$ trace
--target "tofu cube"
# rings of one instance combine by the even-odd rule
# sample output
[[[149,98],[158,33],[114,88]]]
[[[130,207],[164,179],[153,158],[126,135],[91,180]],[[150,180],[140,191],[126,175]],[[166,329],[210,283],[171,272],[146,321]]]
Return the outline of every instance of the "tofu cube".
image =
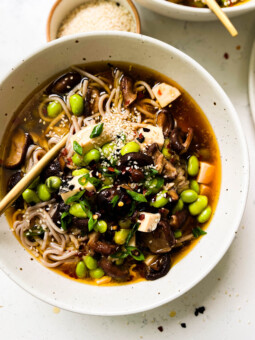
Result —
[[[144,128],[141,128],[137,131],[138,135],[142,134],[144,138],[144,141],[141,143],[139,143],[141,150],[143,150],[147,147],[146,146],[156,143],[158,144],[160,149],[163,147],[164,141],[164,137],[163,133],[162,128],[147,124],[149,125],[147,127],[146,124]],[[136,142],[139,142],[137,139]]]
[[[60,194],[64,202],[66,202],[67,201],[69,197],[71,197],[76,194],[80,191],[83,190],[92,191],[96,191],[96,190],[95,186],[88,181],[87,181],[85,185],[81,185],[78,180],[81,176],[75,176],[69,181],[68,182],[65,188],[64,187],[62,191]]]
[[[181,95],[181,92],[176,88],[165,83],[161,83],[155,86],[154,86],[152,90],[155,96],[159,103],[162,108],[168,105]]]
[[[154,231],[157,227],[158,222],[159,223],[161,216],[159,213],[154,214],[152,213],[145,212],[141,212],[138,218],[138,223],[139,221],[140,225],[138,228],[138,231],[143,232],[150,232]]]

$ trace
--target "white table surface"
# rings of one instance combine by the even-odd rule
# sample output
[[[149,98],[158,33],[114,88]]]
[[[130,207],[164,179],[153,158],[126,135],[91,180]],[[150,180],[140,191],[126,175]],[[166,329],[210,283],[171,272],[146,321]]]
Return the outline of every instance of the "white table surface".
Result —
[[[178,21],[162,17],[138,6],[142,23],[142,32],[171,44],[194,58],[213,75],[227,93],[235,106],[240,118],[246,136],[250,154],[251,170],[250,187],[246,209],[239,230],[231,247],[222,260],[207,277],[194,288],[178,299],[159,308],[147,312],[129,316],[113,317],[100,317],[80,315],[55,308],[34,298],[7,278],[4,273],[0,272],[0,339],[39,339],[105,339],[183,339],[255,339],[255,206],[255,142],[254,127],[250,111],[248,97],[248,72],[249,58],[255,33],[255,11],[232,20],[239,33],[238,37],[232,39],[219,22],[193,23]],[[19,61],[26,58],[32,51],[46,42],[45,27],[47,16],[54,0],[0,0],[0,79]],[[205,313],[195,317],[194,308],[205,305]],[[187,324],[186,330],[179,325],[183,322]],[[177,313],[175,317],[170,317],[171,310]],[[158,330],[159,326],[163,326],[163,333]],[[225,53],[229,53],[229,59],[224,58]]]

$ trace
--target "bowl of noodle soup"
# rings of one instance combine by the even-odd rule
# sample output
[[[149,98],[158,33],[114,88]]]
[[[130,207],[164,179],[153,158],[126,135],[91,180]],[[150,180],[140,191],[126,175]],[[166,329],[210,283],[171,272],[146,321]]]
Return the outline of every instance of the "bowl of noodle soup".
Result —
[[[6,184],[15,169],[25,173],[55,144],[62,138],[65,133],[69,133],[68,142],[61,155],[68,173],[62,180],[61,187],[52,181],[57,166],[59,173],[63,170],[60,158],[45,170],[40,179],[29,189],[37,198],[23,196],[23,206],[15,208],[0,219],[0,264],[3,271],[23,288],[42,300],[68,310],[86,314],[101,315],[119,315],[135,313],[157,307],[178,297],[198,283],[219,261],[230,245],[237,229],[245,206],[248,182],[248,160],[246,146],[237,115],[230,101],[216,82],[200,65],[178,50],[154,39],[129,33],[99,33],[79,35],[52,42],[35,53],[15,69],[1,84],[0,98],[2,107],[1,154],[3,158],[1,191],[2,195],[6,192]],[[199,159],[201,171],[202,163],[211,162],[215,170],[210,193],[204,193],[211,204],[212,216],[206,226],[196,213],[192,221],[199,221],[191,231],[181,230],[185,238],[180,241],[179,229],[175,229],[165,237],[168,243],[160,247],[147,238],[158,229],[165,235],[165,229],[169,227],[162,219],[172,209],[176,209],[177,200],[184,191],[188,191],[192,178],[203,184],[198,175],[188,169],[188,182],[175,181],[176,189],[172,183],[179,173],[183,174],[181,165],[192,157]],[[9,159],[7,141],[15,140],[18,134],[22,135],[25,152],[15,164]],[[164,154],[163,184],[157,163],[155,167],[149,159],[157,153],[162,157],[158,149],[150,154],[148,148],[154,141]],[[176,111],[170,133],[160,128],[159,115],[170,109]],[[131,212],[132,201],[137,210],[138,225],[132,229],[119,222],[121,228],[115,223]],[[112,142],[113,138],[116,145],[114,155],[118,158],[115,163],[110,159],[98,162],[97,157],[106,158],[103,146]],[[182,245],[197,233],[202,227],[207,234],[195,240],[186,252],[178,253],[176,245]],[[164,86],[173,91],[173,102],[166,104],[157,98]],[[163,264],[160,277],[156,275],[158,270],[148,264],[141,266],[138,262],[156,255],[158,267]],[[84,98],[83,105],[90,89],[89,113],[79,115],[79,97]],[[176,159],[169,158],[163,151],[166,142],[163,134],[168,134]],[[142,164],[145,180],[137,179],[141,169],[129,164],[131,152],[138,165]],[[65,215],[56,192],[56,184],[64,204],[71,206]],[[152,230],[143,222],[161,215]],[[85,281],[78,266],[78,259],[89,272]],[[136,232],[136,244],[122,242],[123,232],[130,240]],[[98,267],[84,258],[91,253],[98,263]],[[127,99],[125,92],[132,77],[134,83]],[[159,200],[159,187],[168,190],[168,194]],[[100,282],[100,270],[107,274],[109,281]],[[160,183],[156,189],[146,185],[148,180]],[[80,176],[78,182],[85,189],[76,191],[77,170]],[[123,260],[126,267],[116,272],[119,259]],[[206,153],[207,145],[212,145],[213,155],[212,159]],[[137,150],[126,151],[128,143],[135,143]],[[171,162],[176,165],[170,174],[166,170]],[[77,227],[68,232],[69,219]],[[107,236],[104,223],[97,225],[97,221],[107,221]],[[187,143],[193,133],[196,143]],[[98,163],[102,167],[103,178],[98,173]],[[183,194],[183,201],[192,212],[190,205]],[[169,255],[171,249],[172,266],[169,271]],[[199,122],[192,113],[191,108],[197,113]],[[47,184],[53,191],[45,191]],[[151,142],[151,131],[155,134]],[[98,197],[93,201],[94,192]],[[175,221],[170,221],[172,229]],[[61,95],[64,86],[65,96]]]

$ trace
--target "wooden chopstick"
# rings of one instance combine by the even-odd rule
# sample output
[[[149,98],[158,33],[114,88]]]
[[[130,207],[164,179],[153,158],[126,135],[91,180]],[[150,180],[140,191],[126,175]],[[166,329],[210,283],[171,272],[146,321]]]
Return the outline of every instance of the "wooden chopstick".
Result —
[[[53,148],[49,150],[37,164],[18,182],[6,195],[1,201],[0,204],[0,214],[1,216],[4,212],[23,192],[35,179],[35,178],[39,176],[44,167],[53,159],[54,159],[61,149],[65,146],[68,136],[69,135],[65,135],[60,142],[56,144]]]
[[[226,28],[233,37],[237,36],[238,32],[230,21],[226,14],[224,13],[222,9],[215,0],[205,0],[207,5],[214,13]]]

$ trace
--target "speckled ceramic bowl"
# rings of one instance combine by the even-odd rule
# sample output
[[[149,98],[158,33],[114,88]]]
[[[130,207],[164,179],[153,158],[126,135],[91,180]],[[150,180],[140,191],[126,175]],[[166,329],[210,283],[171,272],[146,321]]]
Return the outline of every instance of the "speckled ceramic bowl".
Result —
[[[207,8],[198,8],[181,5],[173,2],[169,2],[165,0],[135,0],[140,4],[149,9],[163,15],[171,18],[184,20],[191,21],[209,21],[218,20],[215,14],[211,12],[211,10]],[[255,0],[249,0],[239,5],[223,9],[229,18],[237,16],[252,11],[250,10],[255,10]]]
[[[47,22],[46,31],[46,35],[47,41],[55,40],[57,37],[58,30],[62,22],[71,11],[77,7],[88,2],[92,0],[57,0],[53,6],[49,14]],[[139,15],[134,4],[133,4],[132,0],[118,0],[118,3],[125,7],[131,14],[135,23],[136,33],[141,33],[141,28]]]
[[[190,289],[206,276],[220,260],[230,245],[238,228],[245,206],[248,183],[248,158],[246,145],[240,122],[232,104],[218,83],[196,62],[180,51],[162,42],[137,34],[100,32],[55,40],[39,50],[13,70],[0,86],[0,95],[1,111],[0,122],[1,126],[0,135],[1,140],[6,128],[14,112],[23,100],[40,84],[53,75],[65,69],[72,64],[100,61],[124,61],[142,65],[161,72],[174,80],[187,90],[206,114],[213,128],[217,138],[220,150],[222,163],[222,181],[219,201],[215,213],[207,230],[207,235],[201,238],[196,246],[162,278],[155,281],[146,281],[134,284],[109,287],[104,287],[82,284],[74,280],[70,280],[46,268],[37,261],[30,261],[31,256],[19,243],[12,233],[4,216],[0,217],[0,267],[9,277],[26,290],[35,296],[49,303],[68,310],[87,314],[102,315],[119,315],[139,312],[154,308],[175,299]]]

